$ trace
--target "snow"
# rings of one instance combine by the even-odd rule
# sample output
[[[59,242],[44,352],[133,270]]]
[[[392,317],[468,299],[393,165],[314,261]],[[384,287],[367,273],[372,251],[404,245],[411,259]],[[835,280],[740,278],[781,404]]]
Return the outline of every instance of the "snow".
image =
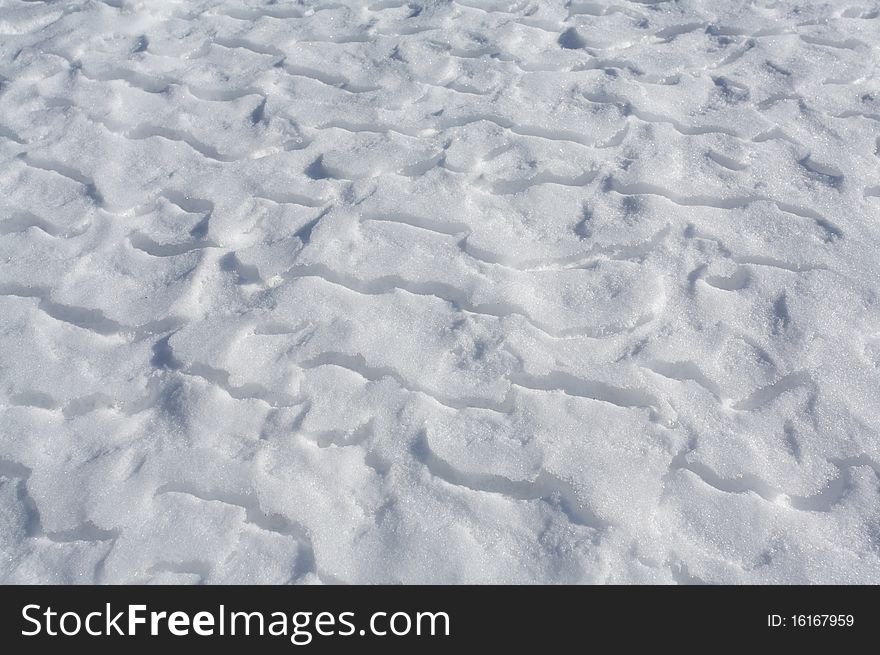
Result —
[[[0,581],[16,583],[380,583],[880,583],[880,100],[880,3],[797,0],[411,0],[262,2],[254,0],[2,0],[0,18]]]

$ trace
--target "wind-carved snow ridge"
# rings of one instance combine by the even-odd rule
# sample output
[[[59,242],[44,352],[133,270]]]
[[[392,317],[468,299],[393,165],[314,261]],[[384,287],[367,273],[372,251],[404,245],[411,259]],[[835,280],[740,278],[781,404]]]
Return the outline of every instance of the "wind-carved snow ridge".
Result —
[[[880,235],[880,94],[875,79],[880,14],[870,2],[731,3],[720,0],[433,0],[113,2],[72,1],[63,13],[55,3],[7,2],[0,15],[0,582],[36,582],[815,583],[880,582],[877,512],[880,502],[880,307],[876,250]]]

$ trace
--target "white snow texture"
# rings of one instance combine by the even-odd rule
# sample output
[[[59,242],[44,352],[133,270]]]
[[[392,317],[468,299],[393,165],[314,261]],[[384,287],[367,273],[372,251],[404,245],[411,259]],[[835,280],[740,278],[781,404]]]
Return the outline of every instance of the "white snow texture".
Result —
[[[0,0],[0,581],[13,583],[880,583],[880,4],[875,0],[369,0],[274,2],[255,0]]]

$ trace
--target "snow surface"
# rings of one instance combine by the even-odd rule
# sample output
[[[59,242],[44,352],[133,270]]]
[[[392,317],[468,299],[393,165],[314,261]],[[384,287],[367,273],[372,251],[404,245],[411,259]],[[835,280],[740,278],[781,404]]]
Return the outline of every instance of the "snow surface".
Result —
[[[619,0],[115,1],[1,1],[0,16],[0,580],[7,582],[506,582],[709,583],[880,582],[880,79],[880,4],[876,1]]]

